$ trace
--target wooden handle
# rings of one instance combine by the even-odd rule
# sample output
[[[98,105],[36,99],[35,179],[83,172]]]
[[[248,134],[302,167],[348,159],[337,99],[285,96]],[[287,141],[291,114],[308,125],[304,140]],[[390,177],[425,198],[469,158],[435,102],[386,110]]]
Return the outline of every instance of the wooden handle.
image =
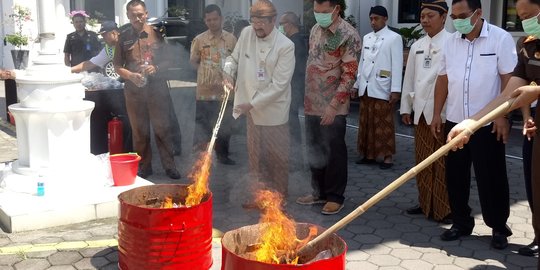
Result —
[[[450,141],[421,162],[402,175],[372,197],[349,214],[340,220],[321,234],[309,242],[303,247],[299,249],[298,254],[301,254],[312,248],[317,243],[342,228],[362,214],[372,206],[384,198],[396,189],[415,176],[421,171],[446,154],[460,142],[464,136],[470,136],[477,130],[497,118],[507,113],[510,109],[514,100],[514,98],[508,100],[486,115],[477,121]]]

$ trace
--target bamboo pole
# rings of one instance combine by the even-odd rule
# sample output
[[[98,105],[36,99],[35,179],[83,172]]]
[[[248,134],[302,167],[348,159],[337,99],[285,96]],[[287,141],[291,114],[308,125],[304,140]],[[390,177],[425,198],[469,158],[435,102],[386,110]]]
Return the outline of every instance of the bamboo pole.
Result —
[[[342,228],[351,222],[365,212],[372,206],[380,201],[406,182],[415,176],[421,171],[446,154],[461,141],[464,136],[470,136],[477,130],[497,118],[507,113],[510,109],[514,100],[514,98],[508,100],[486,115],[474,123],[449,142],[440,148],[424,160],[409,170],[384,188],[361,205],[359,206],[352,212],[340,220],[321,234],[309,242],[303,247],[298,250],[298,254],[304,253],[311,249],[319,242]]]

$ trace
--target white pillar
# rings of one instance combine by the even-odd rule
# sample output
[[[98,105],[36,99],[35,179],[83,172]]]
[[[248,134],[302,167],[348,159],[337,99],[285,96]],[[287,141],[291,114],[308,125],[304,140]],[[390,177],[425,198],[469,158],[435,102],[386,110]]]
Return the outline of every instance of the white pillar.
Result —
[[[55,29],[57,28],[56,21],[56,5],[55,0],[37,0],[38,20],[38,24],[40,43],[40,54],[55,54],[59,51],[55,47]]]
[[[167,1],[165,0],[156,0],[156,6],[157,14],[155,14],[159,17],[161,17],[166,14],[165,13],[167,8]]]
[[[115,13],[116,15],[115,20],[119,25],[123,25],[124,24],[129,23],[129,21],[126,14],[127,14],[126,9],[127,0],[114,0],[115,2]]]

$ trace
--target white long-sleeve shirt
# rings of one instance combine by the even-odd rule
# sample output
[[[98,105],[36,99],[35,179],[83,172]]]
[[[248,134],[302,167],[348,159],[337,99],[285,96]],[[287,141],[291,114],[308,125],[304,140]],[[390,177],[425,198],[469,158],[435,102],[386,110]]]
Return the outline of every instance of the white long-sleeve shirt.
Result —
[[[289,111],[291,99],[291,81],[295,66],[294,43],[274,28],[272,32],[265,38],[258,38],[252,27],[248,26],[242,32],[232,53],[225,62],[224,71],[236,78],[234,105],[249,103],[254,107],[249,111],[255,125],[270,126],[282,125],[288,122]]]
[[[359,89],[359,96],[363,96],[367,88],[369,98],[370,97],[385,100],[389,100],[391,92],[401,93],[401,89],[403,65],[403,42],[401,36],[386,26],[377,32],[372,32],[364,36],[362,44],[363,44],[358,69],[357,80],[353,88]]]
[[[440,67],[444,48],[447,40],[452,34],[444,29],[432,37],[426,35],[417,41],[411,46],[408,58],[404,77],[400,110],[400,114],[411,114],[414,110],[414,124],[418,124],[421,115],[423,114],[428,125],[430,124],[433,118],[434,102],[434,90],[436,81]],[[444,122],[445,116],[443,109],[442,117]]]

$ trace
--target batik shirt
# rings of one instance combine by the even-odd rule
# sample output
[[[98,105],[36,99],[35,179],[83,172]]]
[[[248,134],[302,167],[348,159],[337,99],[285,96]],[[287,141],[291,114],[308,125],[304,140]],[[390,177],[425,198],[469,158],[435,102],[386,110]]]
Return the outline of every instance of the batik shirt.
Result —
[[[209,30],[194,38],[191,48],[191,60],[199,63],[197,78],[197,91],[196,96],[197,100],[221,100],[221,96],[223,95],[222,72],[222,67],[225,60],[232,52],[235,46],[237,40],[233,35],[223,30],[221,36],[213,36]]]
[[[358,66],[358,60],[361,50],[361,43],[360,38],[355,28],[339,17],[326,29],[316,24],[311,31],[309,45],[309,53],[306,72],[306,91],[304,104],[306,115],[323,115],[326,109],[329,105],[336,108],[338,115],[344,115],[348,114],[350,102],[350,96],[352,88],[354,84]]]

